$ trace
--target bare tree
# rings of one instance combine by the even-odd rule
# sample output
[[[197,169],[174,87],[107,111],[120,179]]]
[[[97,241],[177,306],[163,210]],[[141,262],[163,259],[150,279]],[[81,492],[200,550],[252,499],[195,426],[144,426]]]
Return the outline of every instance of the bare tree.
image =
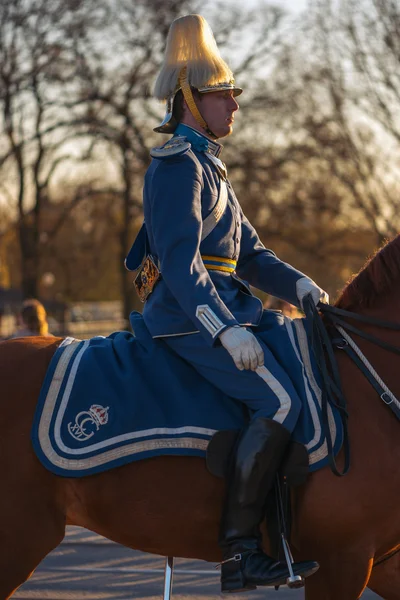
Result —
[[[15,199],[21,254],[22,284],[24,296],[37,296],[41,251],[41,217],[44,203],[50,200],[52,185],[62,166],[77,160],[76,151],[72,149],[71,142],[84,133],[80,128],[80,117],[65,108],[65,97],[74,95],[75,69],[69,33],[78,28],[82,34],[85,22],[93,24],[93,3],[86,0],[56,0],[50,3],[45,0],[3,0],[0,5],[0,137],[3,149],[0,155],[0,166],[4,180],[2,194]],[[85,158],[81,152],[79,162]]]
[[[374,233],[378,244],[397,232],[400,222],[398,216],[398,195],[400,190],[398,185],[399,165],[396,156],[400,147],[400,129],[399,125],[400,107],[400,5],[390,0],[348,0],[338,3],[316,0],[310,4],[309,38],[312,42],[309,47],[313,57],[302,71],[302,79],[310,109],[303,125],[309,136],[329,166],[332,174],[351,195],[351,210],[363,218]]]

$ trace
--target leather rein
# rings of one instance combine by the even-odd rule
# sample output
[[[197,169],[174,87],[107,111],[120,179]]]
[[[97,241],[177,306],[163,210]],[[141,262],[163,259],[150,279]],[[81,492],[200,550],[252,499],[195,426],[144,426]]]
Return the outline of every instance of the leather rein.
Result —
[[[321,378],[321,397],[322,425],[325,433],[330,467],[333,473],[338,476],[344,476],[350,469],[350,448],[348,430],[348,416],[346,400],[342,390],[337,362],[334,353],[335,348],[345,352],[361,371],[382,399],[400,419],[400,403],[379,376],[348,333],[350,332],[388,351],[400,355],[400,347],[385,342],[373,335],[365,332],[346,320],[354,321],[400,332],[400,324],[361,315],[326,304],[319,303],[317,308],[309,296],[302,303],[307,320],[310,324],[309,340]],[[343,428],[344,465],[342,471],[338,470],[333,452],[333,443],[330,431],[328,417],[328,404],[335,407],[339,413]]]

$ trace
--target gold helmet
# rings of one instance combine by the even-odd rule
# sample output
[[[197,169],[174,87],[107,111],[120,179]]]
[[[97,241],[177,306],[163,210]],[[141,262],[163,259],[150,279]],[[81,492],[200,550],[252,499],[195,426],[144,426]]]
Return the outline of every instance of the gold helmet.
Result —
[[[200,113],[193,97],[192,87],[202,93],[207,93],[226,90],[232,90],[235,97],[242,93],[242,89],[235,85],[232,72],[221,56],[211,29],[205,19],[201,15],[191,14],[174,20],[171,24],[167,39],[165,57],[159,74],[155,84],[154,95],[158,99],[166,101],[166,114],[162,122],[154,131],[162,133],[173,133],[178,125],[174,112],[174,103],[177,93],[181,90],[189,109],[196,120],[209,134],[213,135]]]

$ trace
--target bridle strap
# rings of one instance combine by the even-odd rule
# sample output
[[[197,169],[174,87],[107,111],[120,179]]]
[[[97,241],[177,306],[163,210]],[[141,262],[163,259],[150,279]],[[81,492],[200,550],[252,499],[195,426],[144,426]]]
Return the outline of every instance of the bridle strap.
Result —
[[[319,303],[317,309],[310,295],[303,300],[304,311],[311,328],[310,336],[310,345],[314,353],[317,366],[321,376],[321,408],[322,412],[321,421],[326,440],[329,460],[332,472],[339,477],[348,472],[350,465],[350,447],[347,423],[348,416],[345,397],[342,391],[338,367],[334,352],[334,347],[344,350],[351,360],[357,365],[380,396],[400,418],[399,412],[384,397],[388,395],[385,390],[370,373],[353,349],[349,345],[340,330],[349,331],[395,354],[400,354],[400,347],[387,343],[349,323],[347,320],[351,320],[395,331],[400,331],[400,324],[358,314],[326,304]],[[328,421],[328,403],[338,409],[343,428],[344,467],[342,471],[338,470],[333,452],[333,443]],[[323,313],[323,320],[319,314]],[[336,337],[332,337],[333,332]]]
[[[328,304],[320,303],[318,306],[319,311],[324,314],[331,315],[335,318],[337,316],[341,316],[349,318],[349,319],[373,325],[383,328],[396,330],[400,330],[400,324],[371,317],[348,311]]]
[[[324,314],[325,321],[334,326],[340,326],[344,329],[353,333],[389,351],[400,355],[400,347],[388,343],[381,340],[377,337],[358,328],[341,318],[341,316],[367,324],[374,325],[377,327],[388,329],[395,331],[400,331],[400,324],[399,324],[357,314],[332,306],[324,304],[320,304],[319,307],[320,312]]]

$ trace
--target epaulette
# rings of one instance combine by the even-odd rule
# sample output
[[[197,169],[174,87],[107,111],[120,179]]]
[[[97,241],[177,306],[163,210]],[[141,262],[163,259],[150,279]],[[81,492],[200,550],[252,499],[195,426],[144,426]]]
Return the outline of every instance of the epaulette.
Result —
[[[191,145],[184,136],[175,136],[170,139],[163,146],[155,147],[151,149],[150,154],[153,158],[161,159],[185,154],[191,147]]]

